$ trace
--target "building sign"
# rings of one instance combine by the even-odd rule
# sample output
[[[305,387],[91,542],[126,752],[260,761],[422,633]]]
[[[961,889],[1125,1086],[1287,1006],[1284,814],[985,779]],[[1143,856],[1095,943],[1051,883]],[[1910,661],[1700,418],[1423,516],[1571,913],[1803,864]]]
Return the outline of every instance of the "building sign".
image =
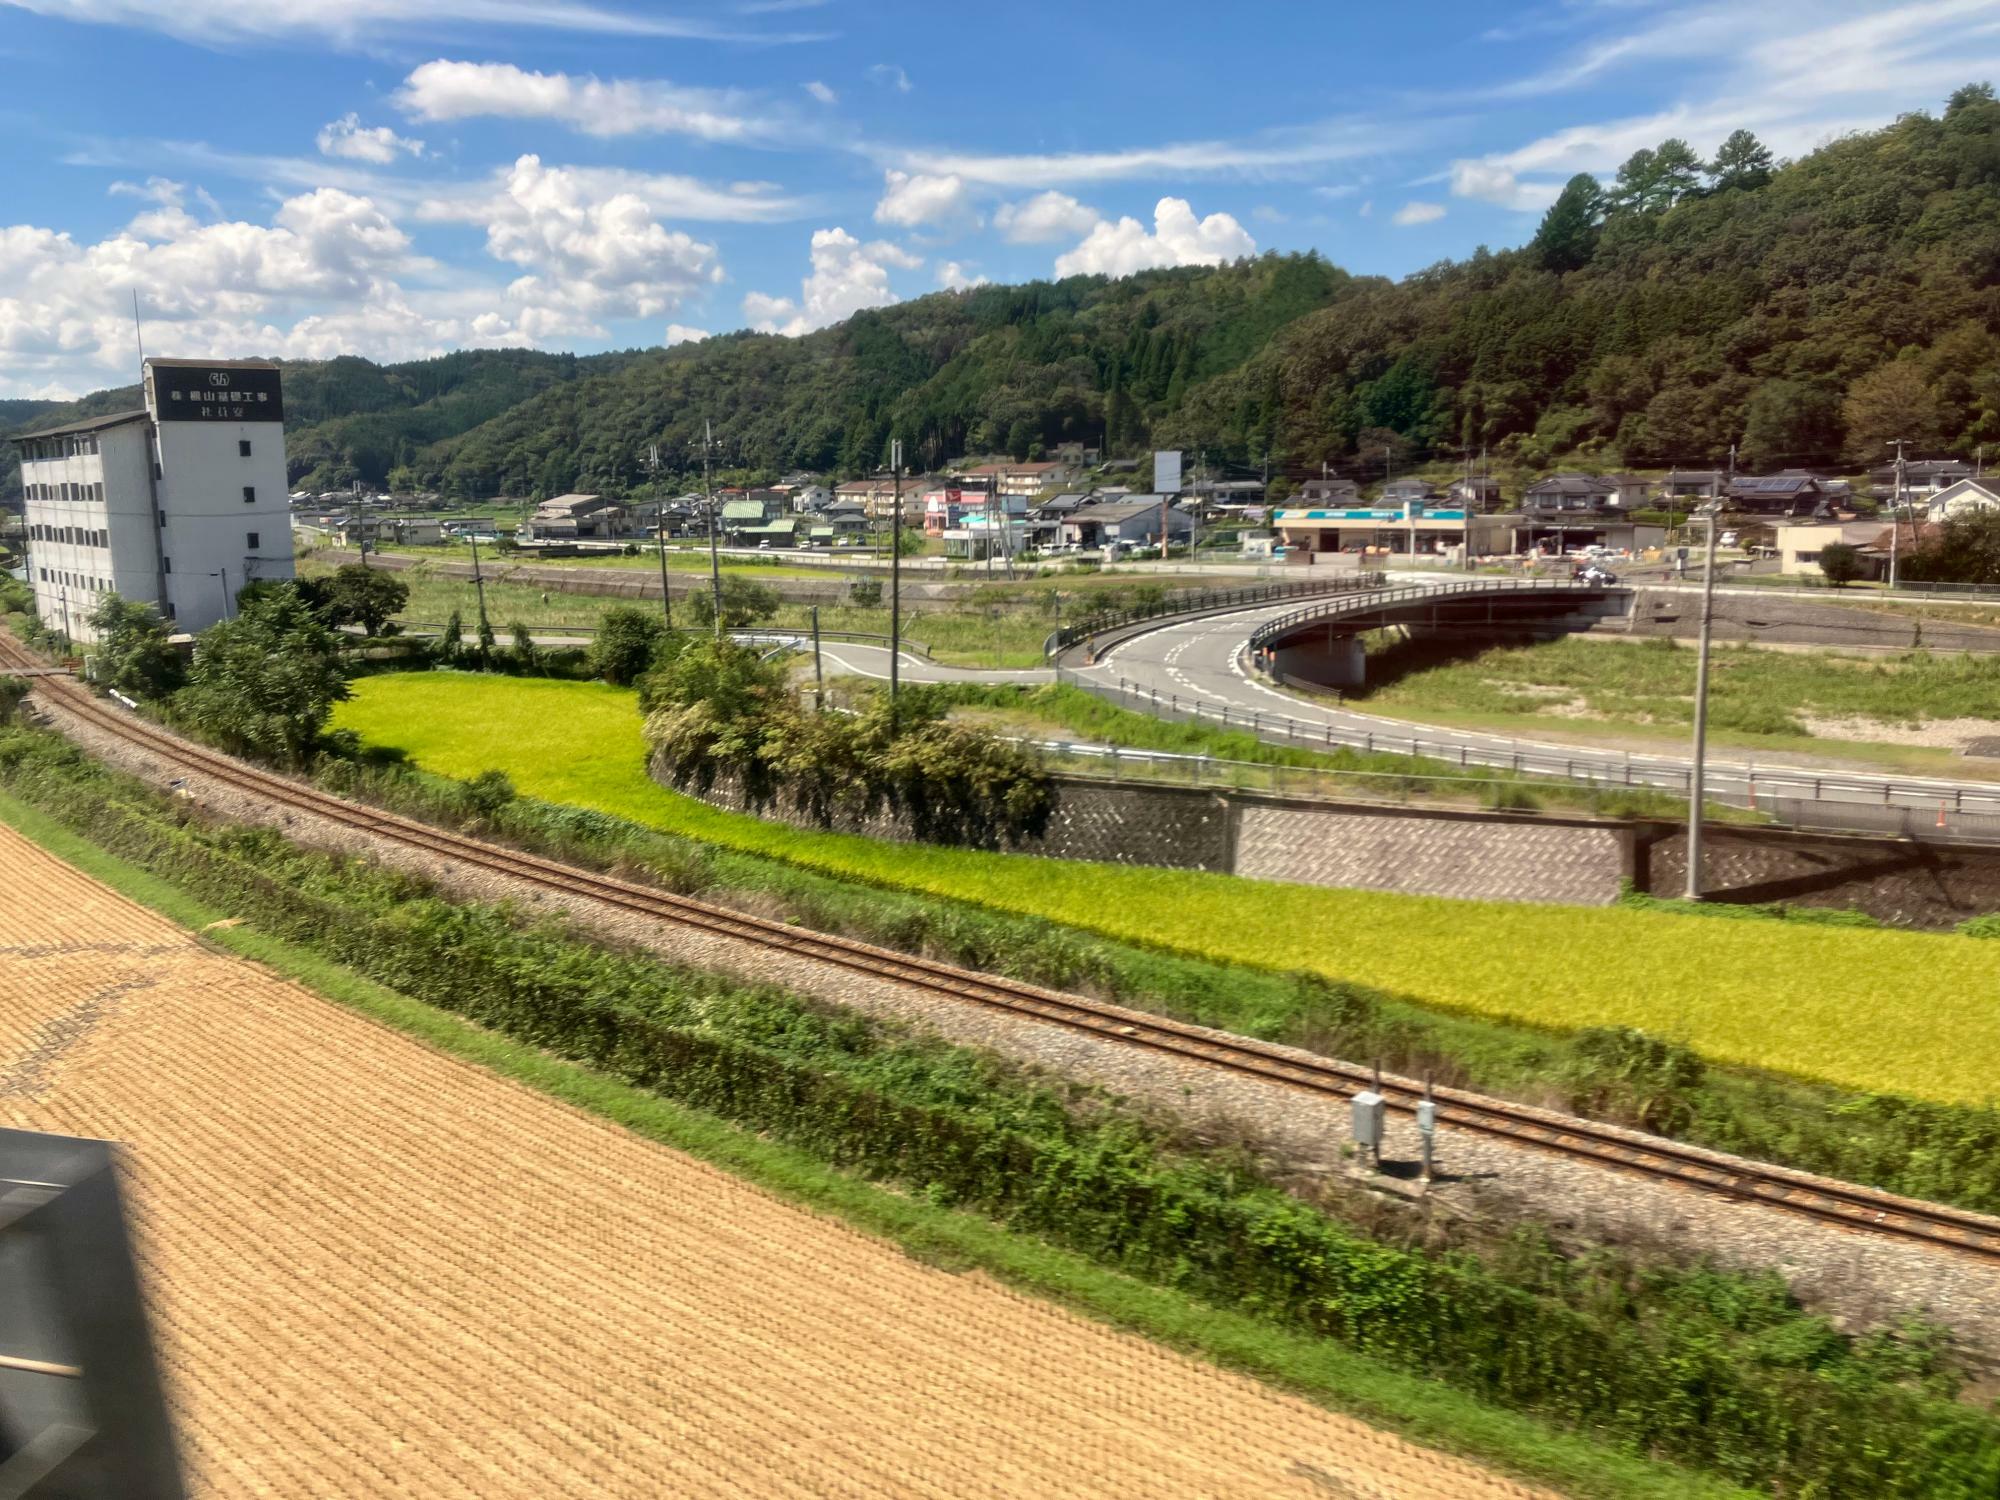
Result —
[[[1182,455],[1180,451],[1157,451],[1154,456],[1154,475],[1153,492],[1172,496],[1178,494],[1182,487]]]
[[[152,406],[157,421],[238,421],[283,422],[280,373],[278,369],[151,365]]]

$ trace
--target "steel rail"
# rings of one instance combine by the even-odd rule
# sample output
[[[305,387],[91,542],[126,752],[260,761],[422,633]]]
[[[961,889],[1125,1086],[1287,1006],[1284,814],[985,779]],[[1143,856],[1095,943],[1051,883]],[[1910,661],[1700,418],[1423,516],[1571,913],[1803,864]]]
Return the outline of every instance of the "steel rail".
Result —
[[[81,684],[46,678],[39,687],[87,722],[155,755],[268,801],[500,875],[725,938],[766,947],[1130,1046],[1341,1100],[1378,1085],[1389,1107],[1408,1115],[1425,1096],[1423,1084],[1334,1059],[1295,1056],[1276,1046],[839,937],[801,929],[476,840],[398,815],[363,807],[179,739],[128,715],[107,709]],[[1661,1138],[1451,1088],[1435,1089],[1440,1124],[1745,1202],[1779,1208],[1839,1227],[1952,1249],[2000,1262],[2000,1220],[1767,1164],[1751,1162]],[[20,650],[11,642],[0,642],[0,656]]]

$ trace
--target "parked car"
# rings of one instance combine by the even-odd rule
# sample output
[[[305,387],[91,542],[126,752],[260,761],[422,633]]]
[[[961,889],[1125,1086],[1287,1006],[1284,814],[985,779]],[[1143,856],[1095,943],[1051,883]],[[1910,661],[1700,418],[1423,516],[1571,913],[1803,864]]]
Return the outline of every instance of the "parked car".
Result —
[[[1617,576],[1601,565],[1594,562],[1573,571],[1573,580],[1592,586],[1611,586],[1618,582]]]

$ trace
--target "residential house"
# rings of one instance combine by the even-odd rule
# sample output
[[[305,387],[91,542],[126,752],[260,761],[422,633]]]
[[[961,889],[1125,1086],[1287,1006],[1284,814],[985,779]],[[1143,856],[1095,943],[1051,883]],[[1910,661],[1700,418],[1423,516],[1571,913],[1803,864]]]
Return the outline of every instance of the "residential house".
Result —
[[[1910,460],[1904,466],[1903,481],[1906,495],[1931,496],[1965,479],[1976,477],[1973,465],[1956,458]],[[1870,476],[1874,492],[1880,496],[1892,496],[1896,485],[1896,468],[1893,463],[1873,469]]]
[[[521,541],[570,541],[582,539],[608,539],[622,531],[626,512],[619,503],[594,494],[571,493],[558,496],[540,503],[520,529]]]
[[[1547,515],[1574,513],[1596,516],[1623,509],[1619,484],[1612,477],[1569,473],[1548,476],[1529,486],[1523,494],[1522,512],[1532,519]]]
[[[800,484],[781,484],[773,488],[788,497],[790,508],[796,514],[811,514],[823,511],[833,498],[833,491],[827,486],[816,483]]]
[[[1359,501],[1359,488],[1356,482],[1349,479],[1324,477],[1305,481],[1288,504],[1304,508],[1353,506]]]
[[[1424,505],[1439,498],[1436,489],[1430,482],[1414,476],[1390,479],[1381,489],[1380,504],[1399,507],[1406,505]]]
[[[1794,471],[1763,476],[1739,476],[1728,488],[1724,506],[1729,510],[1744,514],[1779,517],[1828,517],[1834,507],[1822,481],[1810,474]]]
[[[1881,521],[1789,520],[1774,524],[1772,531],[1781,573],[1823,576],[1819,561],[1826,547],[1839,543],[1857,548],[1865,577],[1885,576],[1887,570],[1888,530]],[[1911,529],[1906,525],[1901,541],[1906,547],[1911,542]]]
[[[1478,513],[1498,510],[1502,503],[1500,482],[1488,476],[1469,476],[1455,480],[1447,487],[1446,498],[1463,508]]]
[[[866,479],[845,482],[837,486],[835,499],[853,501],[861,506],[870,521],[890,521],[894,516],[897,487],[893,476],[879,476]],[[923,522],[923,495],[939,483],[932,475],[905,475],[901,483],[903,518],[904,525],[921,526]]]
[[[1990,485],[1975,478],[1963,478],[1936,493],[1925,507],[1926,518],[1933,524],[1981,513],[2000,510],[2000,479]]]
[[[1185,542],[1193,536],[1195,517],[1169,504],[1171,496],[1141,495],[1080,508],[1058,524],[1062,542],[1092,549],[1109,544],[1159,544],[1163,509],[1169,542]]]
[[[737,492],[734,497],[721,500],[718,523],[720,531],[734,544],[738,544],[745,533],[766,527],[781,518],[783,511],[782,498],[769,491]]]
[[[1030,498],[1071,481],[1077,472],[1075,466],[1060,460],[983,464],[960,471],[958,478],[975,481],[975,487],[983,487],[982,482],[993,485],[1000,494]]]
[[[1097,446],[1088,446],[1080,441],[1064,441],[1056,444],[1050,451],[1054,460],[1068,465],[1073,469],[1079,469],[1096,463],[1102,454]]]
[[[1727,487],[1728,477],[1724,471],[1713,470],[1671,471],[1660,481],[1660,498],[1663,504],[1678,508],[1689,508],[1721,497]]]
[[[1618,505],[1627,510],[1644,508],[1652,497],[1653,483],[1642,476],[1627,473],[1604,476],[1616,486],[1616,500]]]

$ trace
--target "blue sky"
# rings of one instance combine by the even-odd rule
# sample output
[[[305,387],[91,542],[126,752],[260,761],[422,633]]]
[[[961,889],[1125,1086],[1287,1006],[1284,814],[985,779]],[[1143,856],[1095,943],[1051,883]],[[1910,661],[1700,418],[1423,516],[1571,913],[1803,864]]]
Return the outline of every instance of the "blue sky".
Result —
[[[867,307],[973,282],[1216,261],[1267,249],[1315,249],[1351,270],[1400,276],[1439,259],[1521,242],[1570,173],[1610,174],[1633,149],[1679,134],[1705,154],[1740,124],[1785,156],[1913,109],[1936,109],[1958,82],[2000,76],[2000,5],[1994,1],[1671,3],[1666,0],[1536,0],[1529,4],[1011,3],[977,8],[887,0],[198,0],[0,0],[0,395],[72,394],[130,378],[130,294],[141,293],[151,353],[406,358],[480,344],[585,350],[655,344],[748,326],[796,334]]]

